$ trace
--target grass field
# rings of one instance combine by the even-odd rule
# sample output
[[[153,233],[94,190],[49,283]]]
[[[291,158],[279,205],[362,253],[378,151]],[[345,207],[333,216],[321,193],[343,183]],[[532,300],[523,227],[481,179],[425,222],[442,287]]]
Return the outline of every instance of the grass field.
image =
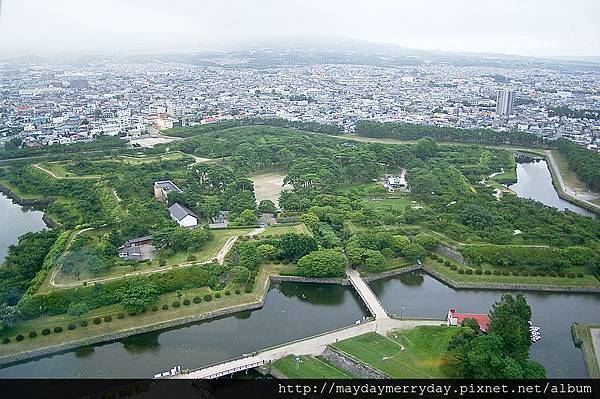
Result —
[[[78,265],[78,269],[80,273],[79,279],[73,274],[58,273],[56,277],[55,282],[59,284],[90,280],[97,278],[116,277],[121,276],[127,273],[154,270],[158,271],[165,268],[160,266],[156,260],[149,263],[131,263],[127,265],[119,266],[114,266],[96,275],[92,275],[85,267],[85,265]],[[200,251],[192,253],[196,258],[193,262],[204,262],[215,258],[226,242],[230,237],[245,235],[254,229],[224,229],[222,230],[213,230],[213,239],[205,244],[204,248]],[[166,267],[187,263],[189,263],[188,257],[190,253],[181,251],[166,259]],[[97,238],[98,233],[91,231],[82,234]],[[51,289],[57,289],[46,285]],[[132,265],[136,265],[135,270]]]
[[[171,307],[173,302],[179,299],[176,292],[161,295],[155,303],[159,310],[142,313],[130,317],[120,304],[116,304],[95,309],[88,314],[84,315],[82,319],[88,321],[89,325],[84,328],[78,326],[78,318],[64,314],[56,316],[43,316],[36,319],[20,321],[13,327],[3,330],[0,336],[10,338],[10,344],[0,345],[0,356],[4,356],[60,344],[71,341],[107,334],[111,334],[133,328],[152,325],[163,322],[177,320],[240,305],[257,302],[262,298],[266,291],[267,280],[269,275],[277,275],[283,271],[289,271],[290,267],[278,265],[263,265],[258,273],[254,290],[250,293],[244,293],[243,288],[240,294],[235,294],[234,287],[226,288],[231,291],[231,295],[224,295],[224,289],[220,298],[216,298],[213,294],[213,300],[209,302],[203,301],[198,304],[182,305],[178,308]],[[202,296],[207,293],[213,293],[211,289],[206,287],[182,291],[181,303],[186,298],[192,300],[194,296]],[[61,326],[64,330],[60,333],[52,333],[47,336],[42,336],[41,331],[45,328],[51,329],[56,326]],[[103,317],[107,315],[113,316],[111,322],[102,322],[97,325],[91,322],[96,317]],[[23,334],[25,338],[22,342],[17,342],[14,337],[19,334]],[[75,323],[78,327],[74,330],[67,330],[68,323]],[[36,331],[38,336],[32,339],[26,335],[31,331]],[[119,312],[123,312],[126,316],[122,319],[116,318]],[[168,310],[161,310],[164,304],[169,306]]]
[[[400,197],[398,198],[390,198],[378,200],[374,199],[364,200],[366,206],[376,210],[383,209],[389,209],[397,213],[404,213],[405,208],[411,205],[411,201],[405,197]]]
[[[461,274],[430,258],[423,259],[423,264],[427,267],[456,282],[485,283],[521,284],[542,285],[588,287],[600,287],[600,281],[582,269],[569,269],[564,272],[585,272],[584,277],[571,278],[567,277],[535,276],[513,276],[511,270],[511,275],[506,276],[467,274]],[[482,265],[482,270],[495,270],[494,266],[488,265]],[[459,268],[468,269],[469,266],[459,265]]]
[[[310,356],[300,356],[298,361],[296,361],[296,356],[290,355],[273,363],[272,367],[280,373],[291,379],[317,379],[321,378],[326,379],[349,379],[354,378],[349,373],[336,367],[324,360]]]
[[[258,235],[258,237],[269,235],[281,235],[289,233],[296,233],[300,234],[313,235],[304,224],[297,224],[299,225],[283,226],[270,226],[266,228],[264,232]]]
[[[373,333],[369,333],[336,343],[334,347],[379,370],[394,378],[446,378],[443,368],[445,364],[445,356],[450,339],[462,330],[444,326],[422,326],[409,330],[400,330],[392,332],[386,337]]]
[[[587,192],[589,188],[586,183],[580,180],[577,176],[575,172],[570,168],[566,159],[560,151],[556,150],[551,151],[553,157],[557,164],[561,175],[566,185],[575,190]]]

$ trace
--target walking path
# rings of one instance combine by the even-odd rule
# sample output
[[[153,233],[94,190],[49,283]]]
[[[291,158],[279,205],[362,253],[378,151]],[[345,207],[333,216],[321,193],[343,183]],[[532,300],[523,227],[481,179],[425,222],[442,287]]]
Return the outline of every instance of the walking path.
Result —
[[[289,343],[281,346],[260,350],[249,356],[245,356],[194,370],[188,371],[169,378],[190,379],[211,379],[267,364],[290,355],[311,355],[316,356],[322,354],[327,345],[370,332],[376,332],[382,334],[398,329],[410,329],[422,325],[438,325],[443,321],[429,320],[396,320],[387,318],[387,322],[383,324],[377,320],[363,323]]]
[[[75,176],[67,177],[59,176],[47,169],[38,164],[33,164],[32,166],[48,174],[54,178],[59,179],[69,179],[73,180],[90,179],[100,179],[100,176],[91,175],[85,176]]]
[[[128,277],[148,275],[156,273],[163,273],[172,270],[182,268],[188,268],[198,264],[210,264],[215,258],[221,264],[223,264],[225,256],[233,246],[239,236],[235,236],[228,239],[224,245],[215,257],[203,262],[191,262],[174,265],[157,269],[153,269],[129,272],[118,276],[102,277],[85,280],[86,284],[97,283],[102,283],[122,279]],[[52,272],[50,279],[50,286],[57,288],[70,288],[84,285],[84,281],[76,281],[68,283],[57,283],[55,279],[60,270],[60,266],[57,266]],[[258,228],[247,234],[249,236],[253,236],[261,233],[266,229],[262,228]],[[89,229],[81,230],[75,233],[71,240],[77,235],[92,229]]]
[[[557,163],[552,154],[551,150],[546,150],[545,152],[548,162],[550,168],[554,171],[554,175],[556,175],[560,188],[566,195],[572,197],[581,202],[582,202],[596,210],[600,211],[600,206],[595,204],[590,201],[600,198],[600,195],[597,193],[591,193],[579,192],[568,186],[564,180]]]

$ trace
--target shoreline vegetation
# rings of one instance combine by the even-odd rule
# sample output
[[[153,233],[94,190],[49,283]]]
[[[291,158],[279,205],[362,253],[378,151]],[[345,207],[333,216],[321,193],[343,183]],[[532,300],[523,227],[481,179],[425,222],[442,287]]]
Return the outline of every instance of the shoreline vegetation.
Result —
[[[85,318],[90,320],[88,329],[101,327],[104,333],[85,338],[75,338],[71,341],[52,343],[47,346],[20,352],[10,353],[2,349],[8,349],[9,345],[0,346],[0,367],[38,358],[57,353],[67,352],[75,348],[118,340],[130,336],[148,332],[165,330],[212,319],[227,317],[240,312],[262,309],[272,283],[287,282],[351,285],[346,278],[308,278],[292,275],[286,275],[281,266],[268,265],[261,268],[255,290],[250,294],[242,294],[239,298],[244,300],[236,304],[231,304],[227,297],[204,304],[211,307],[220,300],[224,307],[214,307],[198,314],[190,314],[199,311],[199,305],[183,306],[175,311],[181,314],[177,317],[141,326],[131,326],[139,323],[140,319],[160,314],[149,311],[145,313],[132,316],[126,315],[122,321],[113,319],[111,324],[104,322],[99,325],[92,325],[90,316]],[[529,284],[503,283],[494,284],[484,283],[467,283],[454,281],[449,277],[426,266],[419,266],[415,265],[364,277],[368,282],[397,276],[403,274],[418,271],[422,271],[455,289],[485,289],[515,291],[544,291],[590,293],[600,293],[600,287],[592,288],[561,286],[544,286]],[[120,311],[113,306],[94,315],[101,317],[105,313],[116,314]],[[35,342],[40,342],[44,338],[48,341],[55,337],[63,337],[70,332],[65,331],[63,335],[51,334],[47,337],[37,337]],[[165,299],[157,301],[157,306],[164,302],[168,302],[173,299],[173,295],[167,295]],[[125,321],[129,321],[123,328],[111,331],[112,328]],[[49,322],[49,326],[57,323]],[[25,338],[25,340],[33,341],[33,339]],[[65,319],[59,316],[54,316],[60,319]],[[157,311],[165,313],[162,309]],[[62,325],[67,321],[62,320]],[[291,269],[288,265],[285,269]]]

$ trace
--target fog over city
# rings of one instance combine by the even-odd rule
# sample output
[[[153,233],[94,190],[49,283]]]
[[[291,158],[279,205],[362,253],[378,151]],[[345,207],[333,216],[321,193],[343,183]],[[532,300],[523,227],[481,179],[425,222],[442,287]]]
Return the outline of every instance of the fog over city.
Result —
[[[105,52],[144,52],[229,50],[260,43],[273,43],[279,40],[310,37],[332,43],[341,39],[357,39],[422,49],[468,52],[488,52],[535,56],[600,56],[600,26],[597,22],[600,6],[598,0],[544,0],[507,0],[500,2],[429,0],[418,1],[396,0],[300,0],[205,1],[191,0],[101,0],[3,0],[0,27],[0,54],[9,55],[32,54],[54,54],[62,52],[94,53]]]

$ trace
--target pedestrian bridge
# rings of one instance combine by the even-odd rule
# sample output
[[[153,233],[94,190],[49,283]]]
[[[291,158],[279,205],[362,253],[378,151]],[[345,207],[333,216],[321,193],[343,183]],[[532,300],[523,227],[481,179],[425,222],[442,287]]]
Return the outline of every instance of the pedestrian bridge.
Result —
[[[373,317],[369,318],[365,321],[359,321],[354,325],[327,332],[314,336],[290,342],[277,346],[260,350],[253,353],[193,370],[185,370],[169,376],[156,375],[155,378],[176,378],[213,379],[249,369],[270,364],[275,361],[290,355],[318,355],[322,354],[327,345],[370,332],[376,332],[383,335],[393,330],[400,329],[409,329],[422,325],[439,325],[442,320],[398,320],[390,317],[377,297],[356,270],[348,270],[347,274],[348,278]]]

